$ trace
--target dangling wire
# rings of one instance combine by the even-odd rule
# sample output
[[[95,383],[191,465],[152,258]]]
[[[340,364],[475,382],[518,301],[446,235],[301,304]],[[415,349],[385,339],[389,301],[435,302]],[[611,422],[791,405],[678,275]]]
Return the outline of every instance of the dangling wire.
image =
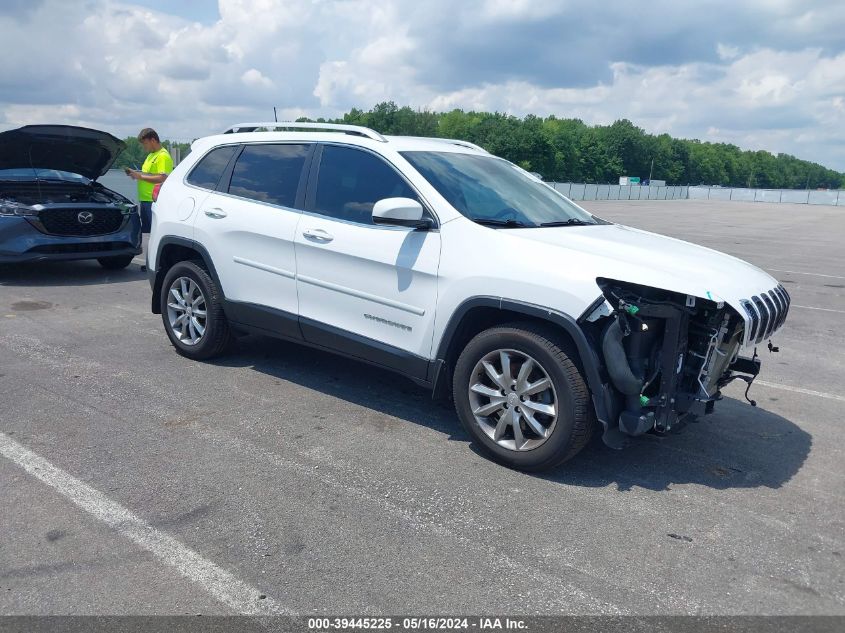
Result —
[[[745,399],[750,403],[752,407],[758,406],[755,400],[749,398],[748,394],[751,387],[753,383],[755,376],[747,380],[747,387],[745,391]]]

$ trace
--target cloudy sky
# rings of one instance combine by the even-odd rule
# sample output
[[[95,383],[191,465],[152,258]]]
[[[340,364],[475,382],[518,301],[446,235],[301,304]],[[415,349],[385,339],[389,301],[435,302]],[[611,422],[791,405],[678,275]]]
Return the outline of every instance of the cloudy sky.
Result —
[[[631,2],[626,0],[583,1],[563,0],[147,0],[139,3],[110,0],[1,0],[0,23],[4,52],[0,59],[0,127],[53,121],[97,127],[125,137],[150,124],[165,137],[184,140],[219,131],[238,121],[272,120],[272,106],[279,108],[280,118],[335,116],[355,107],[366,109],[383,100],[439,111],[456,108],[580,118],[590,123],[606,123],[625,117],[651,132],[739,144],[742,148],[786,152],[845,171],[845,1],[725,0]]]

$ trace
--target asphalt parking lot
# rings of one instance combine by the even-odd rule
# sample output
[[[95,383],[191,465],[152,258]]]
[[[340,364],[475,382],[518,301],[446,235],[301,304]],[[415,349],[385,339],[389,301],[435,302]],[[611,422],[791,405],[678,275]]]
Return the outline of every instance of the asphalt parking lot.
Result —
[[[700,201],[583,203],[605,218],[700,243],[747,259],[778,277],[794,298],[778,355],[760,349],[764,371],[751,393],[760,406],[749,407],[736,385],[712,415],[668,438],[647,437],[622,453],[596,442],[557,471],[539,477],[507,470],[475,454],[451,409],[401,377],[295,345],[254,337],[243,339],[236,354],[211,363],[192,363],[173,352],[158,317],[149,313],[149,285],[137,266],[115,274],[89,262],[0,268],[0,450],[0,589],[0,614],[388,613],[441,614],[845,614],[845,478],[841,413],[845,404],[845,208]]]

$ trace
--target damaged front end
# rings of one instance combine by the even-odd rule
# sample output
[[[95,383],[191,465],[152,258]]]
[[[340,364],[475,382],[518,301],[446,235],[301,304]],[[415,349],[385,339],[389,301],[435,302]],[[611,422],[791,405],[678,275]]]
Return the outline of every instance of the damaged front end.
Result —
[[[765,332],[748,332],[761,329],[750,311],[747,318],[724,302],[623,282],[601,278],[597,280],[604,297],[579,319],[582,328],[592,340],[604,365],[603,380],[607,386],[604,396],[606,414],[604,440],[610,446],[621,447],[627,436],[638,436],[650,431],[666,433],[701,414],[712,412],[715,402],[721,398],[721,388],[735,379],[745,380],[749,386],[759,372],[760,364],[755,352],[751,358],[739,356],[743,344],[773,333],[785,319],[789,296],[778,286],[778,309],[765,317],[770,323]]]

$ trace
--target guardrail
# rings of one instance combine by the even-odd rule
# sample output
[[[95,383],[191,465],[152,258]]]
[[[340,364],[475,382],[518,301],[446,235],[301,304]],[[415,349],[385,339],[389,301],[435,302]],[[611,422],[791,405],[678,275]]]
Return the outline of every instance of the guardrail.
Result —
[[[598,184],[572,183],[558,183],[550,182],[549,184],[564,195],[574,201],[593,200],[665,200],[688,199],[688,186],[653,186]]]
[[[696,186],[654,186],[569,183],[547,183],[574,201],[611,200],[666,200],[685,199],[806,204],[836,206],[845,206],[845,190],[810,190],[764,189]]]
[[[731,188],[696,186],[689,188],[689,199],[698,199],[780,203],[790,203],[835,206],[845,206],[845,190],[806,190],[772,189]]]

